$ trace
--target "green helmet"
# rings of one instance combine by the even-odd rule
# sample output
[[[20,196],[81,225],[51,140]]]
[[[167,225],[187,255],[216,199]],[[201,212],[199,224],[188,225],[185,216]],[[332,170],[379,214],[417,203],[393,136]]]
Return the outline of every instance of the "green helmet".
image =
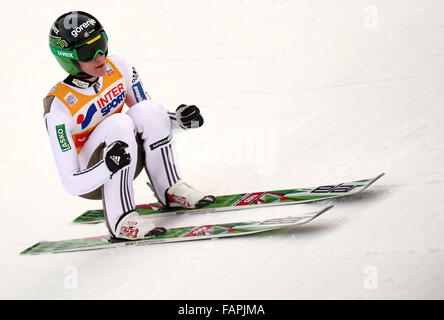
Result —
[[[51,27],[49,35],[49,44],[51,51],[62,68],[71,75],[80,75],[85,73],[80,70],[79,62],[87,62],[92,60],[100,53],[108,55],[108,37],[101,24],[97,19],[90,14],[80,11],[72,11],[59,16]]]

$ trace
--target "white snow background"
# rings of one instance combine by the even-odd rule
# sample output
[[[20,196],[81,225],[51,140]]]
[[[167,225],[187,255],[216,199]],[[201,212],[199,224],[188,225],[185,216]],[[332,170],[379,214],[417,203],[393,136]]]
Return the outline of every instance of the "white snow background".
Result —
[[[1,173],[0,298],[7,299],[444,299],[444,165],[444,73],[444,1],[383,0],[291,1],[280,0],[96,1],[23,1],[1,2],[1,90],[2,102],[0,167]],[[48,33],[53,20],[70,9],[90,12],[102,22],[109,36],[110,54],[125,55],[136,67],[151,98],[173,112],[180,103],[199,105],[206,120],[202,128],[177,136],[183,179],[202,190],[219,194],[303,187],[369,178],[383,172],[387,174],[361,195],[348,199],[282,207],[170,218],[157,221],[167,227],[282,217],[314,211],[332,203],[336,207],[309,224],[283,232],[244,237],[53,255],[19,256],[20,251],[41,240],[58,240],[106,234],[106,225],[75,225],[70,222],[85,210],[102,207],[100,203],[68,195],[60,184],[42,117],[42,99],[54,84],[66,77],[48,48]],[[143,173],[135,182],[137,203],[155,201]]]

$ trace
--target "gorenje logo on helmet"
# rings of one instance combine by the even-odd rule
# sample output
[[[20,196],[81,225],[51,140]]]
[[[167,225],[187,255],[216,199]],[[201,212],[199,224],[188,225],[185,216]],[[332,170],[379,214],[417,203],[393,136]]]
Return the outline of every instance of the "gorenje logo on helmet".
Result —
[[[75,37],[76,38],[79,34],[80,33],[86,28],[90,26],[94,26],[96,23],[97,22],[93,19],[89,19],[89,20],[83,23],[82,24],[71,31],[71,35]]]

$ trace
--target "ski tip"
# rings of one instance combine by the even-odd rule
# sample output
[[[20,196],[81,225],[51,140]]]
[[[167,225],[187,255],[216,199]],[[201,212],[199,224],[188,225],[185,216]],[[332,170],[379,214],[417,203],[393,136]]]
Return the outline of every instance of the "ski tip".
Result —
[[[379,179],[380,178],[385,175],[384,171],[383,173],[381,173],[372,180],[375,181]]]
[[[299,224],[304,224],[311,221],[316,218],[318,217],[335,206],[331,205],[328,205],[330,206],[325,207],[318,211],[312,212],[305,215],[306,219],[307,218],[309,219],[302,223],[296,223]],[[290,218],[294,218],[292,217],[287,217]]]
[[[374,178],[370,180],[368,184],[363,190],[367,188],[371,185],[376,181],[381,178],[381,177],[385,175],[384,171],[383,173],[381,173]]]

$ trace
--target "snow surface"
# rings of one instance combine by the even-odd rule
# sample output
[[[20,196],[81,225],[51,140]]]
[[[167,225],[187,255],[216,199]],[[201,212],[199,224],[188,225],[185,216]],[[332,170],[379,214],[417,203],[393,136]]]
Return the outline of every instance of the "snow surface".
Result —
[[[444,2],[411,0],[287,1],[283,0],[95,1],[2,1],[1,84],[3,101],[1,129],[1,168],[0,299],[436,299],[444,299],[444,188],[443,72],[444,68]],[[42,97],[65,75],[48,50],[47,36],[52,20],[68,10],[83,10],[95,14],[105,26],[110,39],[110,53],[127,56],[136,66],[151,97],[171,111],[181,103],[197,104],[202,110],[206,121],[203,128],[177,135],[183,178],[200,189],[220,194],[309,186],[368,178],[385,171],[386,175],[363,194],[350,199],[274,208],[181,217],[159,220],[165,227],[281,217],[313,211],[333,203],[336,207],[310,224],[287,231],[257,236],[54,255],[20,256],[19,252],[38,241],[77,238],[107,233],[105,225],[76,225],[69,223],[86,209],[99,208],[102,204],[70,196],[61,187],[42,120]],[[155,201],[142,175],[135,182],[137,203]]]

